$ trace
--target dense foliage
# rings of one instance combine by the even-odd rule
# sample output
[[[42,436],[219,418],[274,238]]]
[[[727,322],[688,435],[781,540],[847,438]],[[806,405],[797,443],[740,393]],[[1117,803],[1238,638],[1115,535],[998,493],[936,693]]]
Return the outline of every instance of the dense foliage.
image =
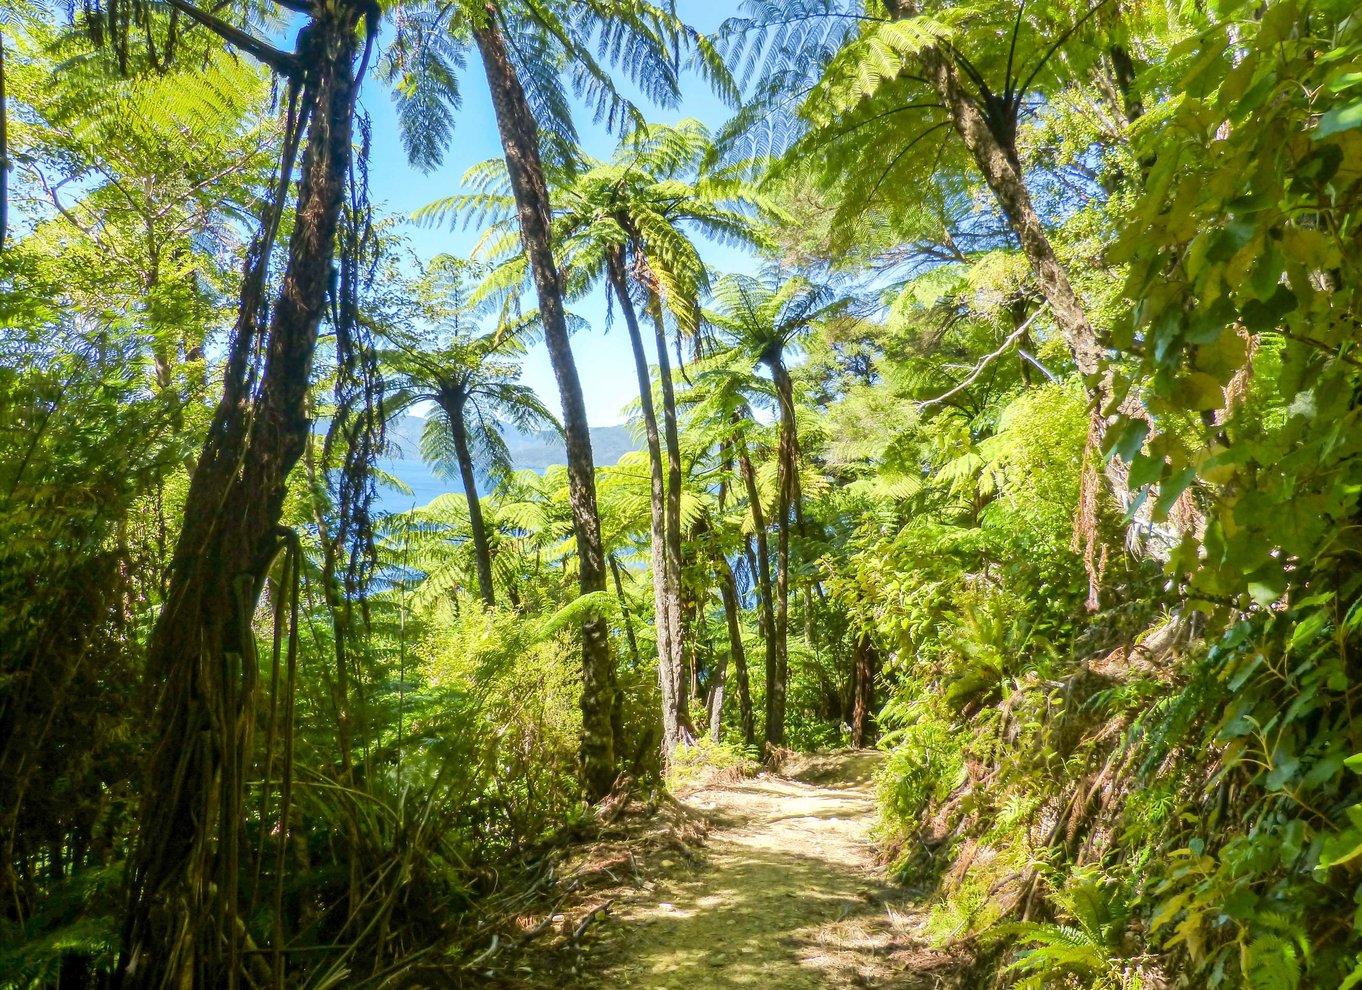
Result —
[[[671,2],[368,4],[352,0],[113,0],[56,11],[19,1],[0,17],[0,988],[456,985],[545,880],[551,843],[589,828],[592,805],[695,764],[878,741],[884,861],[931,900],[927,937],[969,959],[968,986],[1362,987],[1362,727],[1352,711],[1362,638],[1362,361],[1362,17],[1347,0],[1193,4],[750,0],[712,38],[691,29]],[[372,142],[398,139],[416,167],[440,169],[458,121],[469,62],[485,71],[505,159],[478,165],[415,220],[482,230],[475,258],[415,258],[396,218],[369,206]],[[638,373],[637,452],[594,464],[572,331],[603,293]],[[380,512],[395,416],[424,415],[419,453],[456,491],[407,512]],[[729,120],[652,125],[615,78],[666,111],[702,87],[732,106]],[[516,471],[506,433],[542,429],[564,439],[563,467]],[[396,99],[400,136],[374,131],[354,98],[367,74]],[[560,395],[539,396],[516,379],[527,351],[545,344]],[[613,153],[588,155],[572,118],[582,103],[616,131]],[[714,270],[715,245],[747,252],[746,271]],[[296,52],[273,44],[300,27]]]

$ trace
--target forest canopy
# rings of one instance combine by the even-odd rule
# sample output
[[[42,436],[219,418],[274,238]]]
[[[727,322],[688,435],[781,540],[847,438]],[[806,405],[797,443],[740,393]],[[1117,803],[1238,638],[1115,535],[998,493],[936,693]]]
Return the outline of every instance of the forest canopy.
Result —
[[[555,871],[563,850],[606,833],[631,800],[656,815],[695,774],[776,772],[791,753],[877,747],[875,853],[887,877],[920,898],[920,944],[951,963],[904,986],[1277,988],[1362,986],[1362,722],[1353,716],[1362,623],[1362,28],[1353,1],[747,0],[721,17],[687,0],[81,0],[6,0],[0,37],[0,990],[502,986],[572,891]],[[418,457],[445,493],[403,510],[393,459],[415,416]],[[634,450],[602,458],[593,395],[626,386]],[[526,435],[562,446],[562,464],[531,471],[514,454]],[[384,206],[418,175],[442,191],[413,212]],[[469,162],[470,132],[495,143],[493,158]],[[564,934],[574,952],[603,908]]]

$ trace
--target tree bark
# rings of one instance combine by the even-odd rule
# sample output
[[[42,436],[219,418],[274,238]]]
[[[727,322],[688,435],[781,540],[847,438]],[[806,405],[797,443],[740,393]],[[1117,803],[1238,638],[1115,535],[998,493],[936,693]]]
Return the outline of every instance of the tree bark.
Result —
[[[985,116],[963,86],[956,65],[937,48],[927,48],[919,56],[932,86],[945,105],[953,124],[1006,217],[1019,242],[1080,372],[1091,380],[1102,376],[1104,351],[1033,204],[1021,170],[1015,146],[1005,142],[991,130]]]
[[[649,308],[654,328],[655,344],[658,355],[658,373],[662,396],[663,432],[667,457],[667,470],[665,530],[669,620],[672,638],[672,662],[684,686],[690,679],[690,667],[686,658],[686,627],[682,606],[683,549],[681,531],[681,512],[682,470],[677,416],[671,368],[661,302],[657,292],[649,290]],[[690,720],[687,692],[682,691],[681,711],[686,723]]]
[[[677,746],[694,740],[694,732],[690,720],[682,668],[676,662],[674,613],[673,602],[680,591],[671,584],[672,569],[667,560],[669,547],[666,536],[666,497],[661,446],[647,358],[636,311],[629,293],[622,249],[615,249],[608,260],[608,276],[624,318],[633,353],[650,467],[650,537],[658,653],[658,673],[661,692],[664,754],[668,760]]]
[[[241,967],[237,840],[244,815],[245,765],[254,736],[253,699],[257,673],[251,614],[281,543],[278,528],[289,474],[304,450],[310,427],[305,405],[318,328],[325,309],[344,185],[351,156],[359,3],[341,2],[317,14],[299,35],[299,61],[307,68],[301,101],[309,120],[287,262],[264,342],[265,362],[253,403],[249,394],[247,364],[258,330],[261,281],[247,277],[224,391],[187,496],[184,524],[172,562],[169,594],[152,634],[147,658],[147,685],[155,694],[155,746],[149,758],[138,835],[129,866],[130,895],[115,986],[125,988],[236,987]]]
[[[490,546],[476,483],[476,474],[470,447],[465,413],[466,407],[466,398],[462,396],[450,397],[444,411],[450,423],[462,482],[465,492],[476,559],[476,570],[480,593],[483,601],[489,608],[495,607],[495,595]]]
[[[722,730],[722,712],[725,699],[727,675],[730,657],[728,653],[720,653],[711,676],[708,702],[706,707],[708,731],[711,740],[716,743],[721,742]]]
[[[998,134],[962,82],[959,68],[948,52],[937,46],[927,46],[916,55],[928,83],[942,101],[956,133],[961,138],[1017,238],[1076,365],[1087,382],[1089,393],[1101,409],[1109,409],[1118,399],[1113,369],[1106,367],[1105,352],[1030,197],[1015,144],[1015,133]],[[1118,457],[1106,460],[1105,472],[1119,498],[1126,493],[1128,473]],[[901,20],[919,14],[917,0],[889,0],[890,14]],[[1138,400],[1128,395],[1119,400],[1119,410],[1127,416],[1148,419]],[[1094,441],[1102,445],[1108,423],[1103,416]]]
[[[591,440],[580,381],[573,357],[564,309],[562,283],[554,260],[550,233],[551,211],[547,184],[540,158],[537,127],[502,33],[496,4],[485,6],[486,19],[473,28],[487,78],[517,209],[522,241],[535,284],[547,346],[562,400],[571,506],[579,561],[579,584],[581,595],[599,593],[606,588],[605,562],[596,499]],[[616,775],[616,753],[624,741],[615,739],[614,718],[616,686],[605,619],[591,616],[583,621],[583,667],[581,764],[584,788],[590,800],[597,800],[609,794]]]
[[[751,746],[755,739],[755,731],[749,674],[744,643],[742,637],[739,604],[735,577],[728,561],[722,554],[718,554],[716,562],[721,597],[724,607],[731,654],[736,676],[740,710],[740,722],[744,745]],[[717,742],[717,719],[712,715],[711,727]]]
[[[608,563],[612,574],[618,602],[619,601],[633,668],[637,670],[641,663],[641,659],[631,611],[623,586],[619,565],[613,554],[608,557]]]
[[[1126,125],[1136,122],[1145,113],[1143,101],[1136,87],[1138,72],[1129,50],[1124,45],[1114,44],[1109,49],[1108,54],[1112,67],[1114,80],[1119,91]]]
[[[771,371],[780,404],[780,430],[777,461],[778,473],[776,520],[776,569],[774,613],[773,618],[775,647],[773,668],[767,671],[768,696],[765,740],[769,747],[784,745],[784,727],[788,681],[788,632],[791,512],[797,471],[797,439],[792,381],[780,355],[766,355],[763,360]]]
[[[767,523],[754,468],[743,440],[739,438],[737,442],[738,461],[753,515],[754,541],[756,545],[755,562],[761,622],[764,644],[767,711],[767,735],[769,739],[771,699],[774,695],[778,663],[777,637],[774,610],[774,591],[771,580],[769,538]]]
[[[851,745],[858,749],[873,745],[876,733],[874,722],[874,703],[875,681],[879,671],[879,657],[870,633],[862,633],[856,642],[853,652],[853,709],[851,725]]]

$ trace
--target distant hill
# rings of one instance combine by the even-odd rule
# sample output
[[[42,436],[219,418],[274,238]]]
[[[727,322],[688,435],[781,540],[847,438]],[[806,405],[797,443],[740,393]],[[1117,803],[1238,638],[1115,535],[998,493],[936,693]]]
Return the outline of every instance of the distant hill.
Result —
[[[504,432],[515,468],[542,472],[551,466],[566,464],[566,454],[562,440],[552,431],[521,432],[508,425]],[[591,432],[594,459],[597,466],[615,465],[623,454],[640,448],[628,427],[622,426],[592,427]],[[404,414],[388,423],[387,435],[392,447],[391,456],[397,460],[419,460],[419,442],[425,419]]]

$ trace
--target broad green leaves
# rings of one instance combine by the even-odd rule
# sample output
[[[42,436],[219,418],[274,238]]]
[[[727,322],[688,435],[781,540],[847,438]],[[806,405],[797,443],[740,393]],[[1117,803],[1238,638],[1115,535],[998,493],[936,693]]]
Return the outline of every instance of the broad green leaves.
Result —
[[[1290,585],[1287,560],[1308,563],[1337,548],[1332,528],[1351,512],[1348,492],[1362,481],[1356,469],[1355,411],[1345,399],[1355,375],[1351,352],[1359,341],[1349,318],[1358,279],[1343,235],[1362,209],[1355,156],[1359,146],[1355,68],[1362,45],[1356,23],[1342,22],[1331,37],[1328,16],[1282,2],[1244,35],[1238,56],[1231,58],[1219,28],[1204,33],[1184,85],[1191,95],[1162,126],[1144,135],[1146,148],[1159,147],[1148,185],[1118,249],[1131,260],[1134,335],[1121,342],[1142,355],[1148,407],[1171,425],[1182,422],[1182,442],[1135,461],[1129,445],[1118,445],[1141,482],[1177,485],[1189,469],[1201,479],[1197,491],[1209,509],[1204,561],[1177,572],[1214,598],[1243,592],[1262,606],[1276,601]]]

